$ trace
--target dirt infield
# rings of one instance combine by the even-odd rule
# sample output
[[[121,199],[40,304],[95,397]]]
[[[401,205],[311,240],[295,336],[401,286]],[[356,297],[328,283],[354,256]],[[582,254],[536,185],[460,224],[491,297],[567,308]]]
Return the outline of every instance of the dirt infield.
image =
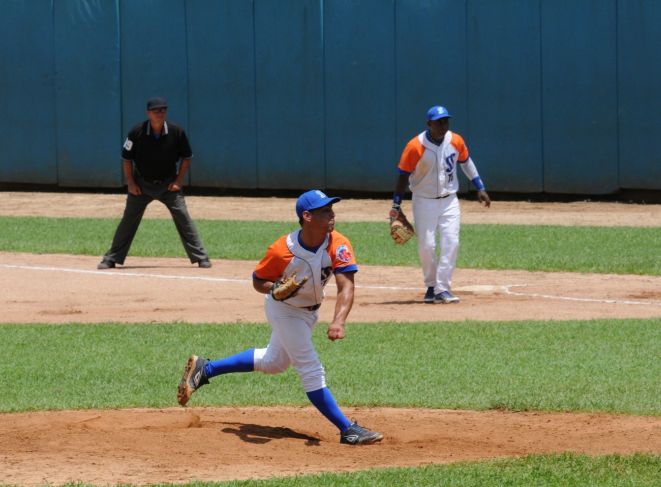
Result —
[[[382,443],[363,447],[340,446],[335,429],[312,408],[279,408],[200,408],[66,411],[0,415],[0,481],[4,484],[57,484],[74,481],[97,484],[209,481],[268,477],[334,471],[352,471],[378,467],[411,466],[564,451],[594,454],[628,454],[636,452],[661,453],[661,422],[660,418],[587,414],[554,414],[405,409],[347,409],[368,425],[378,426],[385,436]]]
[[[0,285],[5,290],[0,297],[4,321],[17,323],[122,322],[264,322],[263,297],[253,290],[250,277],[256,262],[214,260],[214,268],[203,269],[190,265],[186,259],[145,258],[129,257],[126,267],[97,272],[98,257],[64,255],[0,253]],[[455,274],[453,288],[463,301],[459,305],[433,306],[422,304],[421,270],[417,268],[398,268],[362,265],[356,277],[356,297],[349,321],[356,322],[410,321],[513,320],[537,319],[644,318],[661,316],[661,276],[612,275],[459,269]],[[329,283],[326,302],[320,311],[320,320],[330,322],[334,308],[334,285]],[[173,301],[172,296],[187,296]]]
[[[256,478],[327,471],[348,471],[387,466],[408,466],[496,457],[567,451],[594,454],[644,452],[661,453],[661,418],[594,414],[556,414],[397,409],[348,409],[351,416],[385,433],[384,443],[358,449],[339,445],[336,431],[311,408],[191,408],[46,412],[0,415],[0,483],[28,485],[77,481],[97,484],[175,482]],[[265,322],[260,296],[251,289],[250,277],[255,261],[214,261],[213,269],[200,269],[181,259],[128,258],[126,267],[97,272],[98,256],[47,255],[0,253],[0,304],[5,322],[25,323],[152,322]],[[349,321],[374,323],[405,315],[407,321],[573,319],[641,317],[661,317],[661,278],[657,277],[458,269],[453,287],[463,302],[450,306],[421,304],[421,270],[362,265],[357,277],[356,302]],[[581,203],[553,204],[495,202],[490,210],[481,209],[475,202],[462,201],[463,222],[660,226],[661,206]],[[120,217],[124,196],[116,195],[0,193],[0,215],[89,216]],[[294,212],[292,199],[210,198],[187,198],[193,218],[285,219]],[[336,206],[339,220],[378,220],[384,218],[389,202],[374,200],[347,200]],[[321,321],[328,321],[332,315],[334,288],[329,285],[328,302],[321,309]],[[148,218],[170,218],[156,202],[148,211]],[[184,294],[191,299],[171,300]]]

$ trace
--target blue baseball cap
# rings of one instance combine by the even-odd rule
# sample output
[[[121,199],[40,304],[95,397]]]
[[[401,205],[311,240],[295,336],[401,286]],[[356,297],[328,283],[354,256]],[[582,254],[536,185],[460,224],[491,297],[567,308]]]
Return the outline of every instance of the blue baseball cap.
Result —
[[[433,106],[428,110],[427,115],[427,119],[431,121],[438,120],[442,118],[451,118],[451,116],[446,108],[442,106]]]
[[[299,218],[301,218],[304,211],[310,211],[321,208],[330,204],[334,204],[342,199],[338,197],[330,197],[321,191],[319,190],[310,190],[299,196],[296,205],[296,212]]]

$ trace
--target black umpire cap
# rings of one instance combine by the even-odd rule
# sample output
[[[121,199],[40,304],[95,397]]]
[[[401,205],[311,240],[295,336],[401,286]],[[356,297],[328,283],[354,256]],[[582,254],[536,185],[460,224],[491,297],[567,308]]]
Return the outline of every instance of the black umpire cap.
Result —
[[[154,98],[150,98],[147,102],[147,110],[151,110],[159,108],[167,108],[167,103],[165,99],[160,97],[152,97]]]

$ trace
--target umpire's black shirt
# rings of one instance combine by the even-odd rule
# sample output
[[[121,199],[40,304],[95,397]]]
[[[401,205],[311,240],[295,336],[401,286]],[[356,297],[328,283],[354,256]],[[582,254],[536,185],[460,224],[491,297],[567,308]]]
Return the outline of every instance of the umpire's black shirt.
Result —
[[[134,161],[138,174],[146,180],[164,180],[176,178],[177,172],[177,164],[180,159],[187,159],[192,157],[192,152],[187,136],[182,128],[172,123],[165,122],[160,136],[155,136],[148,120],[135,126],[129,133],[123,146],[122,159]]]

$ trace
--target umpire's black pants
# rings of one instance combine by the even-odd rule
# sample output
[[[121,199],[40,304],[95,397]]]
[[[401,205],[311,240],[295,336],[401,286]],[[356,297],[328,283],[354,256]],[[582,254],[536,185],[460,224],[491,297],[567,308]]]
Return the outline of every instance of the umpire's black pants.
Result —
[[[196,263],[209,258],[207,252],[204,248],[195,226],[188,212],[185,200],[182,192],[172,192],[167,189],[172,180],[168,180],[154,184],[139,178],[135,178],[141,189],[142,194],[138,196],[128,193],[124,213],[115,233],[110,250],[104,255],[103,260],[123,264],[127,255],[148,204],[155,200],[162,202],[170,211],[180,237],[191,263]]]

